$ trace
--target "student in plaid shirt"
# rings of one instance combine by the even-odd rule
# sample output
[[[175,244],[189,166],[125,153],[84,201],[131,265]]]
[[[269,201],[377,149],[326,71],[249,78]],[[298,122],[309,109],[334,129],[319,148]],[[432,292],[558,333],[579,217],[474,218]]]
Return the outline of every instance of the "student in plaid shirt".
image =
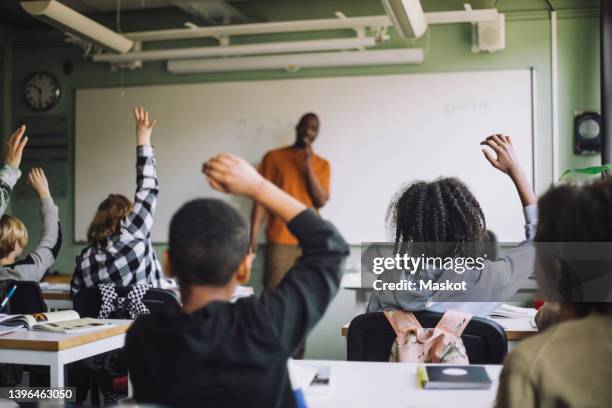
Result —
[[[123,195],[110,194],[100,205],[87,233],[89,244],[76,259],[76,268],[72,279],[71,290],[74,296],[81,288],[95,286],[105,283],[111,283],[117,286],[126,286],[146,283],[154,287],[163,287],[163,273],[150,239],[150,232],[153,222],[153,215],[157,201],[158,189],[154,151],[150,143],[151,133],[157,121],[150,121],[148,112],[141,107],[134,110],[137,127],[137,188],[134,205]]]

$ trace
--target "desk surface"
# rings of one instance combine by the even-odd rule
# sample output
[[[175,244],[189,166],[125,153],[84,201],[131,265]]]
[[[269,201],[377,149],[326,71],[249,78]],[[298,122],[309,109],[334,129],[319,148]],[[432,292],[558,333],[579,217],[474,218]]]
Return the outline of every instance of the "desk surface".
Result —
[[[423,390],[418,387],[416,376],[416,368],[419,364],[361,362],[301,360],[295,361],[296,365],[330,366],[330,381],[329,390],[324,387],[308,387],[304,392],[309,408],[338,407],[396,407],[401,406],[436,407],[453,405],[459,407],[493,407],[498,384],[498,380],[502,366],[498,365],[489,365],[485,366],[489,375],[494,382],[490,390]]]
[[[41,291],[43,296],[44,300],[69,301],[71,304],[70,287],[70,277],[62,276],[50,276],[52,277],[47,277],[40,282]],[[69,280],[66,283],[66,278]]]
[[[40,281],[55,284],[70,284],[71,282],[72,275],[47,275]]]
[[[515,341],[522,340],[533,335],[537,334],[538,330],[531,325],[531,318],[509,319],[511,318],[491,318],[501,325],[505,329],[508,341]],[[348,332],[349,322],[341,327],[341,335],[346,337]]]
[[[43,298],[47,300],[71,300],[70,292],[62,291],[58,291],[42,290]]]
[[[103,329],[72,334],[60,334],[37,331],[22,330],[5,335],[0,336],[0,349],[14,349],[40,351],[58,351],[79,346],[99,340],[125,333],[132,323],[132,320],[115,320],[109,319],[104,321],[114,323],[114,326]]]

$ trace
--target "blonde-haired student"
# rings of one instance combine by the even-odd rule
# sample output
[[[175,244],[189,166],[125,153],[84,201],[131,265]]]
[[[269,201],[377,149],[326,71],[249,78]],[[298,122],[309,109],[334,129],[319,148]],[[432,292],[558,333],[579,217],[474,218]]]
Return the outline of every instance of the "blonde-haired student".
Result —
[[[150,240],[150,233],[159,190],[156,172],[156,163],[154,151],[150,139],[157,121],[149,119],[149,114],[143,107],[133,109],[137,131],[137,156],[136,165],[137,169],[136,190],[134,203],[122,195],[111,194],[100,204],[88,230],[87,236],[89,244],[76,259],[76,266],[72,280],[71,289],[73,295],[83,288],[109,283],[119,286],[126,286],[149,283],[152,287],[164,287],[164,281],[162,269]]]
[[[26,126],[22,125],[14,132],[7,142],[4,164],[0,168],[0,215],[4,214],[9,202],[11,191],[21,175],[19,168],[21,161],[23,151],[28,141],[28,137],[25,134]]]
[[[0,242],[0,254],[10,253],[15,245],[18,245],[23,248],[27,246],[29,239],[27,229],[21,220],[11,215],[3,215],[0,219],[0,236],[2,239]]]
[[[24,224],[18,219],[9,215],[3,215],[0,219],[0,279],[10,279],[39,281],[51,265],[55,262],[61,246],[61,232],[59,220],[58,209],[51,196],[47,180],[43,170],[39,168],[33,168],[28,175],[28,182],[39,195],[41,204],[42,227],[41,238],[34,251],[18,261],[28,243],[28,233]]]

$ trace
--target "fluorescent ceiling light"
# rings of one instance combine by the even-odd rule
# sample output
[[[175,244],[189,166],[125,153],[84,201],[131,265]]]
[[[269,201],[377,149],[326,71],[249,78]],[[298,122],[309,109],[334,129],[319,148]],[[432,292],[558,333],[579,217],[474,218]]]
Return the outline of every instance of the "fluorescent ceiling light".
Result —
[[[158,41],[170,41],[183,39],[204,38],[211,38],[278,33],[336,30],[349,30],[387,27],[394,24],[388,15],[377,15],[372,16],[320,19],[257,23],[202,27],[182,28],[124,33],[127,37],[135,41],[145,42]],[[497,18],[498,13],[496,9],[479,9],[470,11],[462,10],[424,13],[425,24],[433,24],[474,23],[493,20]],[[414,33],[424,32],[422,25],[415,22]]]
[[[282,42],[238,45],[224,46],[216,46],[192,48],[153,50],[133,52],[121,55],[113,54],[97,54],[93,56],[93,62],[108,62],[115,63],[137,61],[148,61],[176,59],[246,55],[265,54],[275,54],[330,50],[343,50],[374,46],[378,43],[374,37],[367,37],[363,38],[352,38],[321,40],[301,41],[288,41]]]
[[[422,36],[427,29],[427,21],[421,5],[420,0],[382,0],[383,5],[387,14],[391,20],[397,32],[404,38],[418,38]]]
[[[327,67],[356,66],[414,64],[422,63],[424,58],[423,49],[418,48],[412,49],[396,49],[364,51],[329,52],[267,56],[207,59],[170,61],[166,64],[168,71],[174,74],[182,74],[239,71],[284,69],[291,70],[302,68]]]
[[[375,27],[382,27],[390,25],[389,18],[385,15],[375,16],[321,19],[303,20],[258,23],[240,24],[217,26],[155,30],[126,33],[126,36],[135,41],[147,42],[152,41],[167,41],[193,38],[220,37],[265,34],[295,32],[304,32],[334,30],[352,30],[356,28]]]
[[[50,24],[63,31],[68,32],[79,38],[109,50],[121,53],[126,53],[133,47],[133,41],[115,32],[54,0],[49,1],[22,1],[21,6],[26,12],[35,17]]]

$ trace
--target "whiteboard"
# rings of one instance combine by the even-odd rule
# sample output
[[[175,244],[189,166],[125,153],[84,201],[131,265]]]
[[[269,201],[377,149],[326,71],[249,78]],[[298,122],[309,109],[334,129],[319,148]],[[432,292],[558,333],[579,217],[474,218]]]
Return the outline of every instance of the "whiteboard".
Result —
[[[391,197],[408,181],[431,180],[441,176],[455,176],[465,181],[482,205],[489,226],[503,242],[523,240],[523,218],[520,203],[511,181],[504,175],[492,168],[482,155],[478,142],[491,133],[511,134],[525,171],[533,182],[533,95],[532,71],[518,70],[415,74],[146,86],[125,88],[81,89],[76,91],[75,182],[75,239],[84,242],[87,228],[100,201],[111,193],[121,193],[132,199],[135,187],[135,130],[131,110],[135,106],[144,104],[159,121],[152,138],[157,154],[160,193],[152,236],[155,242],[167,242],[169,223],[174,212],[186,201],[199,197],[220,197],[235,205],[248,217],[252,204],[245,199],[225,196],[213,191],[205,182],[200,172],[202,163],[220,151],[240,154],[256,165],[268,150],[291,144],[294,140],[294,126],[304,112],[315,111],[321,119],[320,135],[314,145],[315,152],[329,160],[331,165],[331,197],[321,214],[333,222],[350,243],[381,241],[389,239],[384,220]]]

